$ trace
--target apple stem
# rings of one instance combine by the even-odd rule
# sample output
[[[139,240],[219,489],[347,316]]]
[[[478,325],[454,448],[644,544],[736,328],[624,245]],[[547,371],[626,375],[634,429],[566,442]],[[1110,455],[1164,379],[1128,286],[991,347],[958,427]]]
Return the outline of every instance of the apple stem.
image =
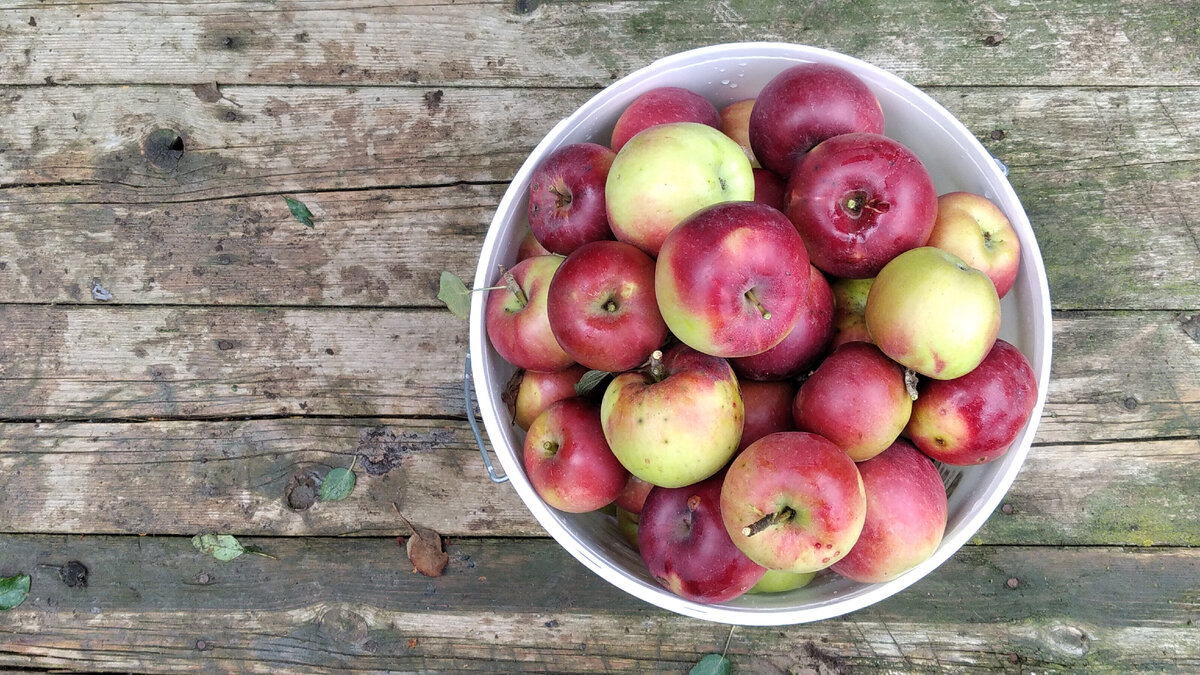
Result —
[[[515,295],[519,304],[523,309],[528,303],[528,298],[513,274],[502,266],[500,266],[500,270],[505,281],[505,286],[509,291]]]
[[[753,289],[746,291],[745,296],[758,310],[764,320],[769,320],[771,317],[771,312],[763,306],[754,293]]]
[[[558,186],[554,186],[549,189],[549,191],[556,196],[556,207],[560,209],[570,205],[573,199],[570,191],[566,189],[560,190]]]
[[[916,401],[918,398],[918,389],[917,391],[918,380],[917,373],[910,368],[906,368],[904,372],[904,381],[907,392],[912,401]]]
[[[768,514],[751,524],[742,528],[740,533],[744,536],[749,537],[759,533],[775,525],[787,522],[795,515],[795,511],[790,507],[786,506],[778,511]]]
[[[663,363],[663,354],[661,350],[655,350],[650,356],[648,362],[648,367],[650,375],[655,382],[659,382],[666,378],[667,374],[665,366]]]

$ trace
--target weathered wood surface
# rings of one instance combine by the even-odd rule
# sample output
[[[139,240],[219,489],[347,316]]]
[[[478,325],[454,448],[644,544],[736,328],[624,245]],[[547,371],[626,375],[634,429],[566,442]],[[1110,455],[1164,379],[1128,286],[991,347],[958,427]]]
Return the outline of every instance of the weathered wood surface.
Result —
[[[224,565],[193,551],[187,537],[0,536],[0,560],[32,571],[38,594],[6,616],[0,664],[175,671],[200,667],[213,671],[462,670],[684,671],[702,654],[721,650],[729,634],[728,627],[678,617],[615,591],[549,540],[450,539],[447,574],[433,580],[410,571],[392,539],[247,538],[278,559],[247,555]],[[734,629],[728,652],[740,672],[787,672],[824,666],[827,672],[894,669],[904,672],[959,671],[1050,671],[1127,672],[1171,668],[1187,671],[1200,667],[1200,628],[1192,622],[1200,606],[1195,580],[1200,573],[1200,554],[1190,549],[1149,549],[968,546],[914,588],[847,617],[796,627]],[[90,570],[86,587],[65,587],[55,566],[80,560]]]
[[[534,144],[561,118],[614,79],[669,53],[716,42],[780,39],[832,48],[866,59],[925,88],[1007,164],[1042,247],[1055,311],[1053,377],[1035,445],[1004,503],[968,546],[927,579],[866,611],[810,626],[735,630],[728,651],[738,672],[1119,672],[1200,670],[1197,630],[1200,526],[1200,200],[1200,21],[1189,2],[752,2],[400,2],[268,1],[9,3],[0,8],[0,576],[26,571],[35,577],[29,600],[0,616],[0,667],[48,670],[325,672],[400,670],[682,671],[725,644],[728,628],[658,611],[606,584],[550,541],[510,487],[488,482],[464,415],[461,382],[467,328],[433,299],[441,269],[470,278],[495,205]],[[406,532],[395,510],[449,536],[450,566],[438,580],[412,573],[393,537]],[[220,563],[193,550],[187,537],[201,531],[235,532],[277,556]],[[324,474],[354,461],[359,485],[343,503],[312,502]],[[64,586],[55,568],[74,558],[91,569],[87,588]],[[317,222],[309,229],[288,215],[284,194],[308,203]],[[93,300],[95,283],[113,294],[110,302]]]
[[[1134,84],[1200,85],[1194,6],[1186,0],[1113,2],[1099,6],[1087,1],[954,3],[894,0],[871,2],[763,3],[728,0],[709,1],[543,2],[524,0],[461,3],[456,1],[386,3],[334,0],[225,2],[103,2],[55,5],[27,2],[0,13],[0,35],[8,45],[0,62],[0,82],[17,84],[172,83],[206,82],[300,84],[484,84],[493,86],[598,87],[661,56],[712,43],[769,40],[810,44],[860,56],[920,85],[955,84],[1052,86]]]
[[[278,536],[331,535],[376,536],[401,534],[407,530],[394,511],[450,536],[546,536],[511,487],[491,484],[466,422],[406,420],[325,420],[281,419],[221,422],[7,424],[0,428],[0,521],[6,532],[96,533],[182,535],[212,529],[237,534]],[[1192,487],[1200,482],[1200,441],[1191,438],[1081,444],[1035,445],[1005,501],[974,541],[994,545],[1073,545],[1200,546],[1200,494]],[[314,501],[322,479],[331,468],[354,463],[359,477],[354,493],[344,502],[329,503]]]

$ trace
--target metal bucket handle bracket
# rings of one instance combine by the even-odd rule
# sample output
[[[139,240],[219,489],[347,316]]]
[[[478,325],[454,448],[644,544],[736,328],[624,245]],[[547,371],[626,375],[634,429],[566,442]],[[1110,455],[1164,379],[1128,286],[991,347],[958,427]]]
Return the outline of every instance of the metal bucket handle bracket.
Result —
[[[466,356],[463,380],[463,386],[466,415],[489,477],[495,483],[503,483],[509,480],[509,476],[498,474],[488,453],[479,424],[476,419],[476,411],[473,390],[470,352]]]

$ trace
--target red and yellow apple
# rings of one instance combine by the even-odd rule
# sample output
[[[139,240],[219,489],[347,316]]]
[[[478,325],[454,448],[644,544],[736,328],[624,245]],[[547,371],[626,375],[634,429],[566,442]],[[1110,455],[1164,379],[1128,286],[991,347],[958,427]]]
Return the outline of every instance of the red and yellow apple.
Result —
[[[496,288],[488,292],[485,314],[485,328],[490,341],[498,354],[508,362],[518,368],[545,372],[561,370],[575,363],[573,358],[563,350],[555,338],[549,323],[547,307],[547,296],[551,280],[564,259],[556,254],[524,259],[502,274]]]
[[[557,401],[540,414],[530,426],[523,446],[523,461],[529,481],[539,496],[551,506],[565,512],[580,513],[592,511],[610,504],[626,485],[628,473],[612,453],[604,437],[597,405],[576,397]]]
[[[927,244],[953,253],[969,265],[986,273],[995,285],[998,296],[1003,298],[1013,285],[1019,270],[1021,254],[1020,241],[1009,219],[997,205],[982,195],[961,191],[941,195],[938,199],[938,215]]]
[[[718,129],[721,125],[721,117],[715,106],[706,98],[686,88],[668,86],[652,89],[640,95],[623,110],[614,126],[610,147],[617,152],[636,134],[650,127],[669,123],[690,122],[702,124]]]

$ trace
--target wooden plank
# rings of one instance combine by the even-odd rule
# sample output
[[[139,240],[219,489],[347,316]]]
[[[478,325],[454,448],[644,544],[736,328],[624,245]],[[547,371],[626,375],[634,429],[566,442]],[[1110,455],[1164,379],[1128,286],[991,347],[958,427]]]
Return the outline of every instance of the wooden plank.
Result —
[[[151,422],[131,424],[0,424],[0,525],[7,532],[177,534],[217,531],[257,535],[381,535],[406,531],[392,503],[411,519],[451,536],[528,536],[545,534],[510,485],[494,485],[488,478],[466,422],[427,420],[332,420],[276,419],[220,422]],[[1192,487],[1200,480],[1200,442],[1194,439],[1034,446],[1003,503],[974,540],[985,544],[1133,545],[1200,545],[1200,497]],[[343,503],[316,502],[320,482],[332,467],[354,465],[358,479],[353,495]]]
[[[665,55],[713,43],[764,40],[806,43],[850,53],[922,84],[1032,84],[1042,86],[1200,83],[1195,20],[1188,1],[1109,3],[1103,12],[1084,0],[946,6],[933,0],[768,5],[748,2],[569,2],[389,3],[325,1],[290,2],[283,9],[266,0],[247,3],[227,1],[186,3],[106,2],[14,6],[0,14],[0,36],[7,45],[0,63],[0,82],[21,84],[176,83],[182,78],[233,83],[418,84],[476,83],[497,86],[598,86]]]
[[[470,670],[511,672],[517,670],[639,672],[690,667],[705,653],[722,651],[729,628],[664,612],[619,591],[577,563],[549,540],[450,540],[447,574],[433,580],[413,573],[392,539],[249,539],[279,559],[248,556],[222,564],[193,551],[186,538],[4,536],[0,540],[3,569],[31,572],[34,589],[25,604],[5,614],[5,630],[0,635],[0,663],[8,666],[159,671],[202,669],[221,671]],[[1191,622],[1199,606],[1194,581],[1200,570],[1200,553],[1187,549],[1053,548],[969,547],[910,589],[852,615],[801,626],[734,629],[727,653],[739,672],[899,670],[923,672],[1085,670],[1091,672],[1190,671],[1200,667],[1200,630]],[[53,566],[81,560],[90,570],[87,587],[65,587]]]
[[[464,406],[461,381],[466,348],[466,324],[443,310],[375,310],[230,307],[96,306],[0,305],[0,418],[11,420],[197,418],[291,415],[462,417]],[[1066,312],[1055,316],[1055,353],[1048,402],[1037,437],[1043,444],[1200,436],[1200,348],[1194,312]]]

